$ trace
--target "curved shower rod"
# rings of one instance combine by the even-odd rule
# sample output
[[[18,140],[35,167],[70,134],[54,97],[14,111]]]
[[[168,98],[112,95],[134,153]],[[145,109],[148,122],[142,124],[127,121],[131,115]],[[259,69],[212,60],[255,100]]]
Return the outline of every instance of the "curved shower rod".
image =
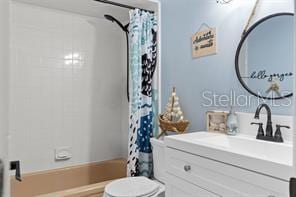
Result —
[[[116,6],[125,8],[130,9],[138,9],[149,12],[154,13],[154,11],[141,8],[128,5],[119,3],[117,2],[112,1],[108,0],[93,0],[101,3],[103,3],[108,4]]]

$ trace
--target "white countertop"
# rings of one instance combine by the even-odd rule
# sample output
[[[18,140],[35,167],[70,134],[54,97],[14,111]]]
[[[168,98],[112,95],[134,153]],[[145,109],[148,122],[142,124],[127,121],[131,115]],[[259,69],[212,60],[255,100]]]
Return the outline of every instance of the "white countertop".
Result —
[[[246,135],[229,136],[221,134],[206,132],[196,132],[192,133],[165,137],[165,146],[176,149],[200,156],[239,167],[245,169],[266,175],[286,181],[289,181],[293,171],[293,145],[290,143],[278,143],[262,141]]]

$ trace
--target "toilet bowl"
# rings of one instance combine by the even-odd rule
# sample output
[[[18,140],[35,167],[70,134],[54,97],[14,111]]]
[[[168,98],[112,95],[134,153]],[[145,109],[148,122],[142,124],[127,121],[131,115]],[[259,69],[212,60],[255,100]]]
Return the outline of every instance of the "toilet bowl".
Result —
[[[164,165],[165,167],[164,160],[164,150],[165,148],[163,140],[159,140],[152,138],[151,142],[153,150],[153,156],[154,176],[155,180],[151,180],[145,177],[129,177],[113,181],[105,187],[104,196],[105,197],[165,197],[164,177],[165,179]]]
[[[130,178],[125,178],[116,180],[112,182],[105,187],[105,193],[104,197],[164,197],[164,186],[158,182],[149,179],[145,177],[128,177]]]

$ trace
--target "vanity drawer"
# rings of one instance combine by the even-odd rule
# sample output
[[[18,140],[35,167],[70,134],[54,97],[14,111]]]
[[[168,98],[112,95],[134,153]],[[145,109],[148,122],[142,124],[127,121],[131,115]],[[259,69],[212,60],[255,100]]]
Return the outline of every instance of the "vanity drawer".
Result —
[[[220,162],[198,156],[174,149],[170,148],[166,148],[166,166],[167,172],[185,180],[191,183],[214,193],[227,197],[247,196],[254,197],[267,197],[271,196],[276,197],[289,197],[289,183],[257,173]]]
[[[175,176],[169,174],[168,173],[167,178],[169,181],[166,185],[166,196],[169,197],[218,197],[218,196],[197,186],[196,186],[185,181],[180,178],[178,178]]]

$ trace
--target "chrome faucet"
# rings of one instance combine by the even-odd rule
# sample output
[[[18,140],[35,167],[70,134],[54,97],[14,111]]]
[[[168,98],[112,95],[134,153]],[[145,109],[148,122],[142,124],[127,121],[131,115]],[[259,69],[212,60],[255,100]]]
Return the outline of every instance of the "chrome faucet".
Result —
[[[253,118],[258,119],[260,118],[260,113],[263,107],[264,108],[265,108],[267,112],[268,120],[267,118],[266,133],[266,137],[271,137],[272,139],[273,135],[273,131],[271,117],[271,111],[270,107],[266,104],[262,104],[258,106],[255,113],[255,117]]]

